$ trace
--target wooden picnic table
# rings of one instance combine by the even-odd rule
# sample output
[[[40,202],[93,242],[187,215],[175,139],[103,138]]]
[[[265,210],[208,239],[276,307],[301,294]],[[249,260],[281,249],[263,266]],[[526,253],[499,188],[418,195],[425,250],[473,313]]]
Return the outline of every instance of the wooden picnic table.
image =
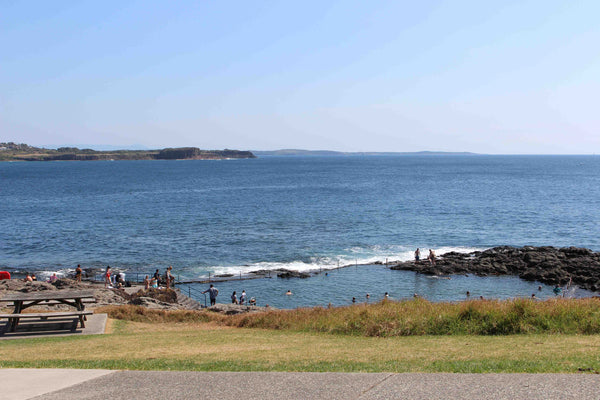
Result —
[[[14,309],[9,320],[9,328],[11,332],[15,332],[20,318],[16,314],[21,314],[23,310],[36,305],[44,305],[65,304],[75,308],[77,311],[69,314],[78,316],[82,327],[85,327],[86,314],[91,314],[84,311],[85,307],[84,303],[89,302],[94,300],[94,294],[93,290],[58,290],[56,291],[42,291],[23,293],[14,293],[1,298],[0,302],[13,302]],[[58,313],[44,313],[46,318],[54,316],[64,316],[69,313]],[[13,314],[16,317],[12,318]]]

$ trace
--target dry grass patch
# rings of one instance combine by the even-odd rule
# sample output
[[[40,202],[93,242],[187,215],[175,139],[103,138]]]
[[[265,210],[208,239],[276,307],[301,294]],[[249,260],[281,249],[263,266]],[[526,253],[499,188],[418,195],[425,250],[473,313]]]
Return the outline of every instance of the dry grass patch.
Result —
[[[137,306],[116,306],[100,308],[97,312],[106,312],[112,318],[140,322],[169,323],[191,323],[212,322],[216,324],[236,327],[284,330],[379,337],[426,335],[504,335],[538,333],[600,334],[600,300],[593,299],[553,299],[541,302],[527,299],[520,299],[501,301],[470,301],[458,303],[432,303],[422,299],[397,302],[385,301],[368,305],[363,304],[336,308],[303,308],[292,310],[273,310],[265,312],[227,316],[208,311],[177,311],[155,310]]]
[[[187,310],[164,310],[150,309],[145,307],[132,305],[121,305],[117,306],[108,306],[96,308],[93,312],[98,313],[104,313],[108,314],[109,318],[138,322],[167,323],[193,323],[215,321],[220,320],[219,315],[203,311]]]
[[[504,335],[538,333],[600,334],[600,303],[599,299],[553,299],[541,302],[528,299],[520,299],[501,301],[481,301],[477,300],[458,303],[432,303],[422,299],[397,302],[385,301],[368,305],[364,304],[327,309],[318,307],[292,310],[271,311],[264,313],[232,316],[220,322],[231,326],[317,332],[378,337],[425,335]]]

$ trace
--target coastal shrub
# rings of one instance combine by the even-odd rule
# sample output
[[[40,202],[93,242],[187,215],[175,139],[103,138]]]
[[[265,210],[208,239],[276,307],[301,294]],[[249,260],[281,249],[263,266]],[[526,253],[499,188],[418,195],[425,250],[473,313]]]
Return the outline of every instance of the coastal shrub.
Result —
[[[218,319],[215,315],[209,315],[208,313],[191,310],[170,310],[150,309],[145,307],[132,305],[121,305],[117,306],[110,306],[100,307],[95,310],[96,313],[107,313],[109,318],[138,322],[155,323],[184,323],[207,322]]]
[[[422,299],[416,299],[399,302],[385,301],[368,305],[363,304],[329,309],[318,308],[301,308],[293,310],[280,310],[249,315],[235,316],[223,319],[222,323],[230,326],[317,332],[378,337],[421,335],[500,335],[540,333],[600,334],[600,301],[596,299],[554,299],[543,301],[520,299],[501,301],[475,300],[458,303],[432,303]]]
[[[357,304],[352,306],[327,308],[318,307],[289,310],[274,310],[248,314],[224,315],[202,311],[174,311],[154,310],[133,306],[122,306],[106,307],[101,310],[113,318],[144,322],[212,322],[233,327],[281,330],[375,337],[427,335],[504,335],[538,333],[560,334],[600,334],[600,298],[583,299],[553,299],[542,301],[519,299],[501,301],[485,300],[473,300],[457,303],[433,303],[423,299],[416,299],[397,302],[385,300],[374,304]]]

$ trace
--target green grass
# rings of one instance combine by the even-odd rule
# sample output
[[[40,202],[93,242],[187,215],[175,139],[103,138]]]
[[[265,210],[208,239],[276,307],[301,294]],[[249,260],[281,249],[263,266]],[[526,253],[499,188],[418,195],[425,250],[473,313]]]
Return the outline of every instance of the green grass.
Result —
[[[131,306],[107,307],[99,311],[109,313],[109,333],[104,335],[22,339],[0,341],[0,367],[136,369],[142,370],[251,371],[364,372],[576,372],[600,373],[600,302],[596,299],[562,300],[539,302],[528,300],[498,301],[474,301],[455,304],[445,303],[432,303],[422,300],[380,303],[328,309],[317,308],[228,316],[202,311],[163,311]]]
[[[87,368],[153,370],[234,371],[375,372],[542,372],[591,373],[600,371],[600,335],[535,334],[495,336],[458,335],[442,336],[374,337],[247,328],[229,328],[210,323],[145,323],[118,321],[111,334],[101,335],[55,338],[6,340],[0,343],[0,368]]]
[[[267,364],[254,362],[228,361],[215,361],[201,362],[190,360],[185,361],[167,359],[145,360],[128,360],[115,359],[111,360],[74,361],[70,360],[58,360],[34,362],[2,362],[2,368],[54,368],[87,369],[132,370],[193,371],[266,372],[348,372],[375,373],[382,372],[405,373],[411,372],[432,373],[574,373],[583,372],[599,374],[600,370],[598,363],[594,363],[578,360],[570,360],[567,367],[550,362],[511,360],[447,361],[436,361],[427,364],[411,362],[393,361],[382,363],[356,363],[334,362],[291,362]]]

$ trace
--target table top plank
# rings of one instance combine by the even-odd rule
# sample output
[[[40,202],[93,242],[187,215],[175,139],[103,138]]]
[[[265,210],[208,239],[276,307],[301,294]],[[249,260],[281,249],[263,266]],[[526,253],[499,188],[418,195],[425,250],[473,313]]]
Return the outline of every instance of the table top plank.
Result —
[[[94,290],[57,290],[55,291],[42,291],[23,293],[13,293],[1,298],[0,302],[29,301],[50,300],[72,300],[79,299],[94,298]]]

